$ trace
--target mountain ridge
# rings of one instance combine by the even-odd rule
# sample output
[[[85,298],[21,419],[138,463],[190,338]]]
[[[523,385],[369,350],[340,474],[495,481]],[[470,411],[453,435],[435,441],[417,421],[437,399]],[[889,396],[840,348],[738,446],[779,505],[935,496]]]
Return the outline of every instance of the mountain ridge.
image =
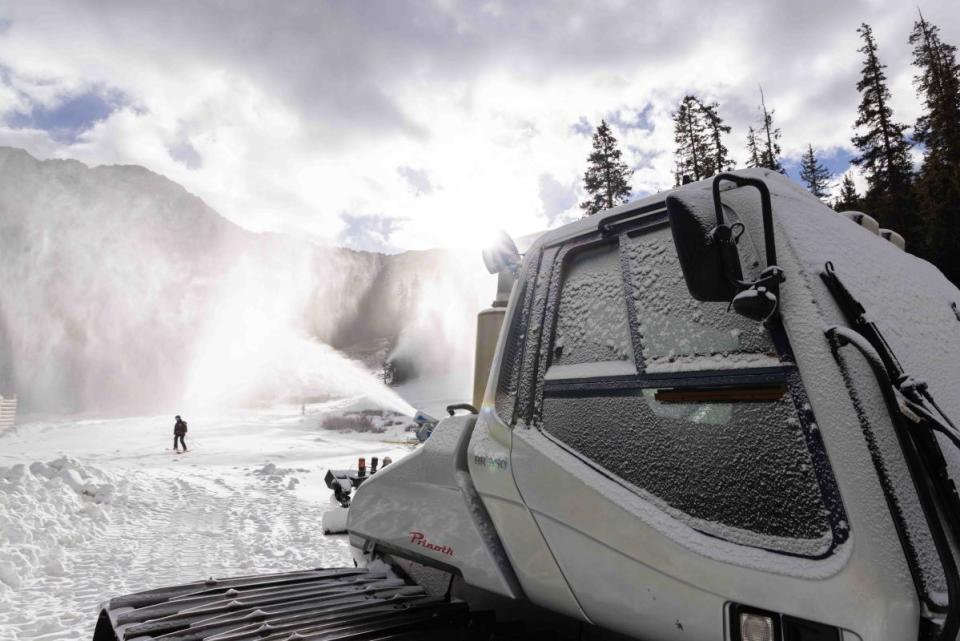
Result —
[[[391,255],[323,245],[284,234],[249,231],[225,217],[176,182],[139,165],[88,165],[72,159],[40,160],[19,148],[0,147],[0,340],[0,393],[15,391],[27,410],[69,412],[121,407],[135,409],[173,404],[186,394],[193,362],[207,358],[204,345],[225,331],[237,331],[236,352],[257,341],[256,322],[275,331],[291,331],[340,349],[375,340],[393,346],[417,327],[429,335],[431,322],[421,322],[414,309],[443,309],[425,304],[442,280],[447,294],[465,273],[459,257],[446,250],[429,250]],[[450,303],[476,311],[475,297],[454,295]]]

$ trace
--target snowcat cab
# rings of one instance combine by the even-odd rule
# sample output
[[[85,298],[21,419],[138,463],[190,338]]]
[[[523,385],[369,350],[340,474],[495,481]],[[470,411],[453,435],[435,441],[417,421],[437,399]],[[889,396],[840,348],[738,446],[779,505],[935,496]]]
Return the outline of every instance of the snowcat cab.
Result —
[[[442,419],[420,449],[366,481],[356,492],[349,513],[349,538],[357,567],[215,581],[115,598],[105,607],[94,639],[496,639],[559,638],[750,641],[885,641],[956,639],[960,622],[958,457],[960,406],[960,292],[932,266],[902,251],[902,240],[860,213],[836,214],[779,173],[749,169],[688,185],[613,209],[543,234],[518,262],[515,249],[502,241],[487,262],[501,273],[502,329],[481,328],[477,355],[492,354],[479,412]],[[482,336],[499,335],[494,350]]]

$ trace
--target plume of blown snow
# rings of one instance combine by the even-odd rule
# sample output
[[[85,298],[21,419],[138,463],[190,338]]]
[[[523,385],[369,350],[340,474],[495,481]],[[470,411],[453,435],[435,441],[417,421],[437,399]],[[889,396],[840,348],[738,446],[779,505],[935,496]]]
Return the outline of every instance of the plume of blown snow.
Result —
[[[483,267],[479,251],[465,256],[461,254],[446,254],[425,274],[419,278],[419,283],[412,295],[412,305],[396,344],[389,357],[390,361],[402,364],[416,375],[432,380],[437,388],[433,393],[439,397],[468,399],[471,395],[474,365],[477,313],[495,297],[496,279],[488,274]]]
[[[239,257],[221,281],[213,308],[217,311],[209,317],[195,344],[194,355],[187,374],[184,401],[190,407],[236,406],[253,401],[264,402],[362,395],[371,405],[412,415],[413,409],[361,364],[348,358],[304,330],[305,318],[325,273],[317,273],[308,245],[289,243],[285,251],[264,261],[263,257]],[[344,312],[332,304],[325,311],[331,317]]]

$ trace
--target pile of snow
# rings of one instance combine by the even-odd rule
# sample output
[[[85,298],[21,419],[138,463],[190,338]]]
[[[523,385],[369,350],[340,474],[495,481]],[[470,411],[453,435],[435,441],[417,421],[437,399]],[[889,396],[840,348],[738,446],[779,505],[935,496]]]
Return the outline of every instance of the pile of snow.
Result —
[[[23,583],[36,575],[63,576],[68,569],[67,551],[71,548],[80,547],[98,535],[111,521],[109,505],[122,501],[123,486],[119,489],[104,472],[96,468],[81,465],[65,456],[52,461],[0,467],[0,555],[0,597],[7,591],[19,588]]]
[[[172,414],[115,418],[52,419],[24,424],[0,433],[0,641],[62,641],[91,638],[98,604],[113,596],[217,576],[224,577],[316,567],[352,566],[347,537],[321,535],[325,512],[339,509],[323,479],[327,469],[353,469],[359,457],[400,460],[411,448],[396,441],[404,428],[386,422],[402,420],[385,412],[370,419],[387,430],[381,434],[322,430],[322,417],[350,409],[361,413],[378,407],[356,398],[309,404],[305,416],[299,403],[207,414],[187,412],[189,453],[177,455],[172,450]]]

